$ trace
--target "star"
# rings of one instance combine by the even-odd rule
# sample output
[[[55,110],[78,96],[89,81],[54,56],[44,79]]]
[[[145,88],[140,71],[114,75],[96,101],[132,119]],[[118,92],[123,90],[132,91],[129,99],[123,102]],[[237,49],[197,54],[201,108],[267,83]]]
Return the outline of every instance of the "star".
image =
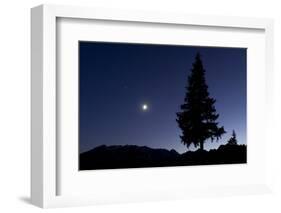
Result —
[[[143,104],[142,106],[142,110],[145,111],[149,110],[148,109],[148,105],[147,104]]]

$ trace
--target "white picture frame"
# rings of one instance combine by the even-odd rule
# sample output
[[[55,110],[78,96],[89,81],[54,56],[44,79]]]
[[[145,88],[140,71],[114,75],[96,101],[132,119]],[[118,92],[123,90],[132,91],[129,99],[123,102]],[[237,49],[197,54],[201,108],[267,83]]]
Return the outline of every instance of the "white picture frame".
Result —
[[[262,193],[271,191],[271,173],[270,158],[272,146],[269,146],[272,128],[273,82],[274,75],[273,70],[273,21],[269,19],[206,16],[181,14],[171,14],[142,11],[129,11],[106,9],[102,9],[66,6],[42,5],[31,9],[31,39],[32,43],[31,50],[32,61],[31,65],[32,81],[32,101],[31,105],[32,109],[31,128],[32,132],[31,137],[32,141],[31,146],[31,199],[32,203],[43,208],[50,207],[54,207],[84,205],[88,205],[100,203],[107,203],[149,200],[160,200],[202,196]],[[258,30],[263,32],[265,44],[264,45],[264,66],[263,72],[266,78],[262,80],[265,86],[262,92],[265,94],[265,99],[264,107],[266,111],[263,122],[266,126],[266,131],[263,136],[266,139],[265,150],[262,154],[266,157],[265,167],[260,172],[264,173],[264,177],[253,184],[239,182],[231,184],[212,185],[200,187],[199,183],[193,183],[194,188],[179,188],[172,185],[162,190],[154,189],[150,192],[145,190],[140,194],[137,188],[134,194],[134,187],[129,190],[122,191],[123,195],[121,197],[116,191],[110,195],[109,190],[102,193],[100,188],[97,192],[101,194],[94,196],[86,194],[72,195],[66,195],[58,193],[58,185],[62,184],[59,175],[62,168],[58,164],[59,155],[57,141],[58,137],[57,126],[58,113],[57,115],[58,99],[57,90],[59,82],[57,78],[57,54],[58,42],[57,44],[58,28],[57,23],[60,18],[67,19],[92,20],[102,20],[148,24],[149,23],[171,26],[197,26],[201,27],[227,29],[230,32],[237,29],[248,30]],[[128,171],[121,170],[116,173],[124,178],[129,175]],[[137,175],[153,175],[140,170],[134,170]],[[159,170],[156,175],[165,174],[166,170]],[[175,169],[174,172],[182,172]]]

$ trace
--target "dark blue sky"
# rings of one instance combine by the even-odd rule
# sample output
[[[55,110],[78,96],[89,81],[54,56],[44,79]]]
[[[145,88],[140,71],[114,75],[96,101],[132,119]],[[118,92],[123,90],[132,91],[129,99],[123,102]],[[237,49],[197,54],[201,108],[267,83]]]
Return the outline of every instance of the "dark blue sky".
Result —
[[[79,42],[79,70],[80,76],[79,83],[80,87],[79,114],[80,121],[79,128],[79,147],[82,152],[103,144],[110,145],[120,145],[131,144],[156,148],[176,149],[180,154],[188,150],[180,141],[179,136],[181,132],[176,121],[176,113],[183,102],[187,81],[196,53],[200,53],[206,73],[206,80],[209,87],[210,96],[216,99],[216,109],[220,115],[218,122],[223,126],[227,132],[218,143],[206,141],[205,149],[215,148],[227,142],[233,129],[236,131],[238,143],[246,144],[246,48],[223,48],[165,45],[132,44],[122,43],[90,42]],[[142,104],[147,104],[148,110],[142,110]]]

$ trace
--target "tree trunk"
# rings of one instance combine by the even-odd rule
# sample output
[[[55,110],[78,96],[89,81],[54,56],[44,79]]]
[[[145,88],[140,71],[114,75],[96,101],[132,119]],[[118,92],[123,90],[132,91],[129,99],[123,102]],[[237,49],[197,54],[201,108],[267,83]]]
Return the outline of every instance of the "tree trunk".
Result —
[[[200,150],[204,150],[204,142],[202,140],[200,143]]]

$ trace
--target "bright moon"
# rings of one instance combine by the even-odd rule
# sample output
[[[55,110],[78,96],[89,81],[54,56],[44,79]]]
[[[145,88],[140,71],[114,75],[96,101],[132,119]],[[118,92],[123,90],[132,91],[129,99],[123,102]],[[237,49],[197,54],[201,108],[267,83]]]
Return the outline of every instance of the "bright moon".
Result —
[[[142,105],[142,110],[145,111],[148,109],[148,106],[145,104]]]

